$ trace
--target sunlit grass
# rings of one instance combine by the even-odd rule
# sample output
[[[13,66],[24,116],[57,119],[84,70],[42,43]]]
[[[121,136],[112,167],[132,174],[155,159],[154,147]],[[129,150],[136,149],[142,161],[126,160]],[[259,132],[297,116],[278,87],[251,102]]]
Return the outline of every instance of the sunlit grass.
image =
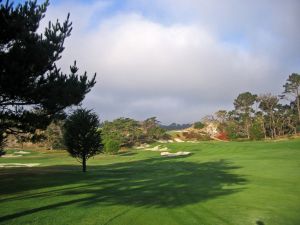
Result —
[[[17,158],[1,158],[0,163],[40,163],[40,167],[24,168],[0,168],[1,184],[0,188],[1,192],[0,224],[111,224],[130,225],[167,224],[174,225],[178,224],[229,225],[254,225],[258,224],[273,225],[296,225],[300,223],[300,140],[274,142],[230,142],[176,143],[160,144],[167,147],[172,151],[189,151],[193,154],[187,157],[173,158],[162,158],[158,152],[134,150],[116,155],[100,155],[88,161],[88,172],[85,174],[81,172],[80,164],[63,151],[32,151],[28,154]],[[12,149],[9,154],[15,154]]]

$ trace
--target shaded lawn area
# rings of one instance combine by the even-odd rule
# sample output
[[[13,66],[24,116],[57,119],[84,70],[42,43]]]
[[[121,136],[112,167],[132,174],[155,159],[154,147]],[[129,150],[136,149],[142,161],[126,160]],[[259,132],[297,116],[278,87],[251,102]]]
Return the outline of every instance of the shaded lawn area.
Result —
[[[134,151],[116,156],[100,156],[88,161],[88,171],[85,175],[80,171],[80,167],[64,153],[40,154],[33,154],[16,159],[1,159],[0,163],[7,162],[39,162],[42,166],[31,168],[0,168],[1,184],[0,224],[205,224],[299,224],[300,218],[298,214],[300,210],[299,191],[300,140],[292,141],[267,143],[263,142],[227,143],[206,142],[197,144],[188,143],[168,144],[169,148],[176,150],[186,150],[194,152],[191,156],[178,158],[161,158],[157,152]]]

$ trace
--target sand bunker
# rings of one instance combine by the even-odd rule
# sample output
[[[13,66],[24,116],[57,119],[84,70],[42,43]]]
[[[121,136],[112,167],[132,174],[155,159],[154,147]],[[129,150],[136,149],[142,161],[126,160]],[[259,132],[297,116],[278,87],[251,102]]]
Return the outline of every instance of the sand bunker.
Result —
[[[3,158],[10,158],[21,157],[22,155],[6,154],[1,156]]]
[[[183,143],[184,141],[178,138],[176,138],[173,140],[179,143]]]
[[[184,156],[189,155],[192,153],[190,152],[186,152],[180,151],[175,153],[165,152],[161,152],[161,156],[168,157],[169,157]]]
[[[18,152],[13,153],[15,154],[30,154],[30,152],[22,151],[18,151]]]
[[[161,147],[161,145],[156,145],[158,146],[154,146],[153,148],[147,148],[144,150],[153,151],[165,151],[169,149],[166,147]]]
[[[7,168],[10,167],[8,168],[13,167],[33,167],[38,166],[41,164],[39,163],[0,163],[0,167],[2,167],[3,169],[3,167]]]
[[[151,146],[148,144],[142,144],[139,146],[135,148],[138,149],[143,149],[148,148]]]

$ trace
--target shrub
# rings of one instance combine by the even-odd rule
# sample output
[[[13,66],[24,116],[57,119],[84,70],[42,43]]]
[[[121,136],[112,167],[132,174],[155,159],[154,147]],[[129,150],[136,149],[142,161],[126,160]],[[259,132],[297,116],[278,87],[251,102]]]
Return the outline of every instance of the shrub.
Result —
[[[230,140],[234,140],[238,138],[239,138],[238,129],[238,125],[233,122],[229,122],[227,125],[227,127],[225,127],[225,131],[227,135],[227,136]]]
[[[253,140],[260,140],[264,138],[264,133],[262,129],[261,124],[260,124],[256,122],[250,127],[249,131],[250,133],[250,138]]]
[[[199,121],[200,122],[195,122],[194,125],[195,130],[196,129],[200,129],[204,128],[205,125],[201,122]]]
[[[105,140],[104,147],[105,154],[106,153],[111,154],[115,154],[119,151],[120,147],[120,141],[111,139],[107,139],[109,140]]]

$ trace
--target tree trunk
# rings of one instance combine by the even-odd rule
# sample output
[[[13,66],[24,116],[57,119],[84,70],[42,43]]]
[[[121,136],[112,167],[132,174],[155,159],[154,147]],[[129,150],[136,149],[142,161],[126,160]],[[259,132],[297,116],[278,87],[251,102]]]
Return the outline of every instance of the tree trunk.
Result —
[[[84,156],[82,160],[82,172],[86,172],[86,157]]]
[[[272,139],[275,139],[277,135],[276,134],[276,128],[274,119],[274,115],[272,111],[270,111],[270,124],[271,126],[270,127],[272,135]]]
[[[298,116],[298,120],[300,123],[300,101],[298,96],[297,99],[297,104]]]
[[[262,124],[262,128],[264,133],[264,139],[267,139],[267,135],[265,125],[263,120]]]
[[[250,133],[249,129],[250,125],[249,127],[248,117],[246,120],[246,129],[247,135],[247,139],[250,139]]]
[[[296,126],[294,126],[293,127],[292,122],[290,118],[288,120],[288,124],[287,124],[289,128],[291,128],[296,136],[297,133],[297,129]]]
[[[269,113],[270,115],[269,122],[269,126],[271,137],[272,140],[274,138],[273,131],[272,120],[271,113]]]
[[[300,122],[300,105],[299,92],[297,88],[296,93],[296,102],[298,114],[298,122]]]

